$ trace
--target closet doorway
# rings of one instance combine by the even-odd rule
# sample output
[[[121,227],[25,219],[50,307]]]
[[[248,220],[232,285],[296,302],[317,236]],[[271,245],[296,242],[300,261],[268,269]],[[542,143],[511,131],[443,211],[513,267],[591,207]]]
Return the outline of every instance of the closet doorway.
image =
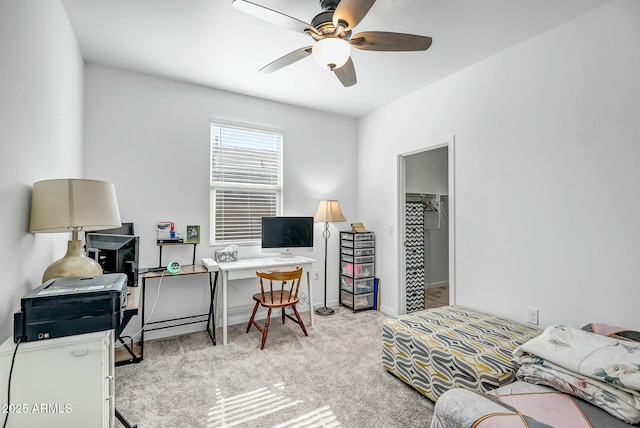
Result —
[[[428,308],[443,306],[454,303],[453,234],[452,200],[453,182],[453,140],[421,151],[404,154],[399,157],[400,184],[399,193],[399,240],[400,270],[401,313],[409,313]]]

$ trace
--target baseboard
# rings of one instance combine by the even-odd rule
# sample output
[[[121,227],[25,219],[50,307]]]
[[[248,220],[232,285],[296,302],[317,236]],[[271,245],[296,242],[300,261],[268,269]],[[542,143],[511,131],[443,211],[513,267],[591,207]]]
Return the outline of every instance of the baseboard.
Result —
[[[401,315],[391,308],[384,306],[380,306],[380,310],[379,311],[385,315],[390,316],[398,316]]]
[[[254,305],[230,309],[229,308],[227,315],[228,325],[246,324],[251,316]],[[300,314],[308,313],[308,303],[300,303],[297,307]],[[255,319],[258,320],[262,320],[266,318],[266,310],[264,309],[259,309]],[[337,307],[339,304],[337,300],[327,302],[328,307]],[[220,327],[222,324],[222,315],[221,311],[216,321],[216,326]],[[313,306],[315,308],[323,307],[323,302],[318,303],[316,301]]]

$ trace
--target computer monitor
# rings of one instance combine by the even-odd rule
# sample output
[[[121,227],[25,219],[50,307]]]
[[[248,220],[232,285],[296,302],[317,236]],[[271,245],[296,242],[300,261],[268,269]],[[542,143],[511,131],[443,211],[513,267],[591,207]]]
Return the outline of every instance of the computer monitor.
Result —
[[[105,274],[112,273],[125,273],[128,279],[127,286],[137,286],[138,278],[138,267],[139,237],[130,235],[122,235],[103,233],[92,233],[85,234],[87,252],[88,256],[94,258],[101,266]]]
[[[123,222],[120,227],[109,229],[94,231],[95,233],[106,234],[129,235],[134,235],[134,223],[130,222]]]
[[[261,226],[261,251],[264,253],[279,253],[283,257],[293,257],[295,252],[313,252],[313,226],[314,224],[313,217],[294,217],[278,216],[276,217],[262,217]]]

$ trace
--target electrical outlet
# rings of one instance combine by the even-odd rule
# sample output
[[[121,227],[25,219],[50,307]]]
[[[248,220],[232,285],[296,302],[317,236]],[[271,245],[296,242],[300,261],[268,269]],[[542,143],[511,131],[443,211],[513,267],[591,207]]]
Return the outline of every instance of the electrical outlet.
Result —
[[[319,272],[318,270],[314,270],[313,273],[313,280],[319,280],[320,278]]]
[[[539,321],[538,320],[538,316],[539,312],[538,309],[532,308],[527,308],[527,323],[531,324],[538,325]]]

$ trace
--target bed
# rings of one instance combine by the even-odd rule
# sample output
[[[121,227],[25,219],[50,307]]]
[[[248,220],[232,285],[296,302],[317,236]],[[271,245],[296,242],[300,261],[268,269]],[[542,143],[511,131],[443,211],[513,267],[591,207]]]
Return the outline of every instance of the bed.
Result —
[[[640,423],[640,343],[623,337],[618,329],[607,335],[597,334],[566,326],[550,326],[540,335],[515,349],[513,353],[514,362],[518,364],[517,381],[484,394],[462,389],[451,390],[442,395],[437,402],[431,428],[550,427],[585,427],[617,428]]]
[[[512,353],[517,347],[540,334],[542,330],[537,327],[525,325],[509,319],[463,306],[451,305],[443,307],[424,310],[384,320],[382,327],[382,361],[386,370],[434,401],[450,389],[460,387],[480,392],[485,392],[513,382],[515,377],[517,366],[512,360]]]
[[[629,428],[630,425],[612,416],[603,410],[582,400],[560,392],[551,388],[522,381],[518,381],[485,394],[463,389],[452,390],[441,396],[436,405],[430,428],[523,428],[527,427],[544,428],[550,427],[575,428]]]

